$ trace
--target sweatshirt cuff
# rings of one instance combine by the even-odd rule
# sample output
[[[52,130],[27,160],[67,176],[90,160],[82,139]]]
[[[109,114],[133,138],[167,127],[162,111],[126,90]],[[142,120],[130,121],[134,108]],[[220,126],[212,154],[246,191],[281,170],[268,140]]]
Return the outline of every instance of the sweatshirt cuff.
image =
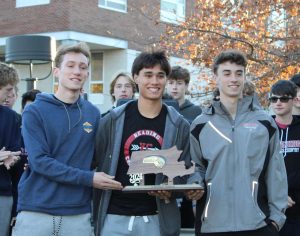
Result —
[[[80,178],[79,183],[79,184],[83,184],[85,186],[92,187],[93,185],[93,180],[94,172],[92,171],[83,171],[83,172]]]
[[[280,229],[282,228],[285,222],[286,218],[287,217],[283,214],[280,216],[270,216],[269,220],[270,218],[270,220],[275,222],[279,228]]]

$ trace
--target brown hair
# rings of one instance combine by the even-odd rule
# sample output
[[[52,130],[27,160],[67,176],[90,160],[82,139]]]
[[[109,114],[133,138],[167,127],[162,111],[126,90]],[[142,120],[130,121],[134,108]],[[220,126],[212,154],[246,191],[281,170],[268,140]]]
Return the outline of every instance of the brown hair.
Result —
[[[187,69],[180,66],[176,66],[172,67],[172,69],[170,75],[169,73],[168,79],[173,79],[177,81],[178,80],[184,80],[185,84],[189,84],[190,80],[190,74],[188,70]]]
[[[246,79],[244,83],[243,94],[243,96],[253,96],[255,92],[255,86],[250,80]]]
[[[63,60],[64,55],[71,52],[77,53],[81,53],[84,55],[88,58],[88,63],[90,63],[90,61],[91,55],[90,50],[87,44],[83,42],[79,42],[79,43],[68,45],[61,45],[57,50],[54,62],[55,63],[55,67],[59,68],[60,67]]]
[[[16,69],[4,63],[0,63],[0,88],[1,88],[9,84],[13,86],[17,86],[16,85],[19,81],[19,77],[17,72]]]
[[[221,64],[228,61],[235,64],[240,65],[246,68],[247,64],[247,60],[244,54],[241,52],[237,50],[233,50],[227,50],[223,52],[220,53],[215,59],[213,65],[213,71],[216,75],[219,65]]]
[[[131,86],[132,86],[133,94],[136,92],[136,85],[134,81],[130,75],[124,72],[120,72],[122,73],[117,74],[115,78],[112,81],[110,85],[110,94],[112,98],[112,101],[115,102],[115,98],[112,94],[114,93],[114,88],[117,81],[119,77],[123,76],[127,78]]]

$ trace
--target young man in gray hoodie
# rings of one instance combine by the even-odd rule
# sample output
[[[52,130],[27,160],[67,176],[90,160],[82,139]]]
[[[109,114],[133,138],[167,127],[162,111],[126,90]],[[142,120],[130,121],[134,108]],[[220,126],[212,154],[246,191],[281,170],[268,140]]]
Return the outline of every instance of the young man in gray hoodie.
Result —
[[[287,206],[287,180],[285,167],[280,149],[278,131],[273,118],[263,111],[251,96],[241,98],[244,85],[247,61],[244,55],[240,51],[231,50],[220,53],[215,59],[213,66],[213,71],[220,93],[220,101],[214,101],[210,107],[201,114],[191,125],[191,157],[199,166],[200,177],[199,182],[205,184],[207,193],[206,202],[202,215],[201,235],[206,236],[233,236],[267,236],[276,235],[285,222],[285,217],[284,213]]]
[[[98,164],[98,169],[112,176],[124,186],[139,185],[142,177],[146,185],[159,185],[167,179],[161,174],[148,174],[143,176],[139,173],[127,175],[132,151],[167,149],[175,145],[179,150],[183,150],[179,160],[185,162],[186,166],[190,167],[189,140],[189,124],[174,108],[163,104],[162,97],[169,74],[171,70],[168,60],[163,52],[155,52],[151,53],[141,53],[135,60],[132,67],[132,74],[139,90],[139,100],[131,101],[114,109],[101,120],[99,130],[96,136],[96,160]],[[96,236],[116,235],[180,236],[180,214],[175,197],[168,191],[157,192],[153,195],[146,193],[125,193],[121,191],[96,191],[94,199],[94,214],[96,225]]]

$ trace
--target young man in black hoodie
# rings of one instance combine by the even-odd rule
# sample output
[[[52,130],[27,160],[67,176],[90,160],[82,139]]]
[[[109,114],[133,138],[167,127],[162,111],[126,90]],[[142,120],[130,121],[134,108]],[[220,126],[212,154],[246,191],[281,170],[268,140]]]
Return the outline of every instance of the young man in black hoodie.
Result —
[[[269,99],[273,110],[276,115],[274,118],[280,132],[280,137],[281,151],[283,155],[286,167],[288,182],[288,205],[289,207],[286,211],[287,220],[285,224],[280,232],[280,236],[300,235],[300,121],[299,117],[292,115],[293,106],[296,99],[297,87],[293,82],[285,80],[279,80],[271,87],[271,94]]]
[[[179,113],[184,116],[185,119],[190,123],[199,115],[200,115],[202,111],[199,105],[198,107],[187,99],[185,99],[185,95],[187,94],[190,80],[190,74],[188,70],[182,67],[178,66],[173,66],[172,69],[171,73],[168,77],[167,79],[166,90],[168,95],[178,102],[179,106]]]
[[[170,74],[167,79],[166,90],[168,95],[173,99],[178,102],[179,108],[179,113],[190,123],[199,115],[200,115],[202,111],[200,107],[201,106],[197,106],[184,97],[187,93],[190,80],[190,74],[187,69],[180,66],[173,66]],[[195,218],[194,214],[192,201],[190,201],[185,198],[181,199],[178,199],[180,204],[181,220],[181,228],[194,228],[194,224]]]

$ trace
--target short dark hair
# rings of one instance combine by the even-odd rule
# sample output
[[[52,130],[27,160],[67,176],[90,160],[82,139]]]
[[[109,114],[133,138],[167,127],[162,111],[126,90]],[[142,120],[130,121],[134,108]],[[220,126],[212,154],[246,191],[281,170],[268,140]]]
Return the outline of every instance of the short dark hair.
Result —
[[[148,53],[150,52],[145,52],[141,53],[138,57],[136,57],[133,63],[131,72],[134,79],[135,74],[136,75],[138,75],[141,70],[145,68],[152,68],[157,65],[160,65],[161,69],[166,73],[166,77],[167,75],[168,77],[171,72],[171,67],[168,60],[166,55],[164,51],[155,51],[157,52]]]
[[[172,70],[168,77],[168,79],[173,79],[177,81],[178,80],[184,80],[185,84],[189,84],[190,80],[190,74],[188,70],[187,69],[180,66],[176,66],[172,67]]]
[[[238,65],[240,65],[246,68],[247,64],[247,60],[245,55],[241,51],[230,49],[232,50],[227,50],[220,53],[215,59],[213,65],[213,71],[216,75],[219,65],[225,62],[229,62],[234,63]]]
[[[65,54],[72,52],[77,53],[81,53],[87,57],[88,61],[89,64],[90,62],[91,55],[90,50],[87,44],[83,42],[79,42],[79,43],[67,45],[62,45],[58,48],[54,61],[55,67],[59,68],[60,67],[63,60]]]
[[[273,94],[283,96],[285,95],[290,96],[293,98],[295,98],[297,94],[297,86],[292,81],[286,80],[278,80],[277,82],[272,85],[271,90],[271,94]]]
[[[22,96],[21,107],[22,105],[22,110],[24,109],[26,104],[28,101],[32,101],[32,103],[35,99],[37,94],[40,93],[41,93],[41,91],[36,89],[35,89],[28,91],[23,94]]]
[[[296,74],[289,80],[295,83],[299,88],[300,86],[300,73]]]

